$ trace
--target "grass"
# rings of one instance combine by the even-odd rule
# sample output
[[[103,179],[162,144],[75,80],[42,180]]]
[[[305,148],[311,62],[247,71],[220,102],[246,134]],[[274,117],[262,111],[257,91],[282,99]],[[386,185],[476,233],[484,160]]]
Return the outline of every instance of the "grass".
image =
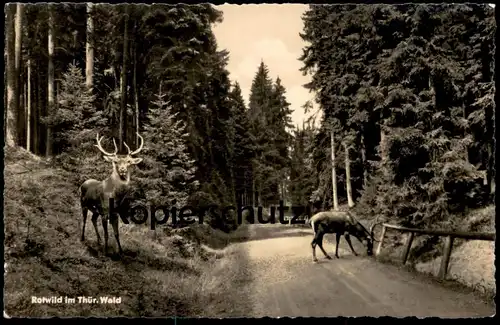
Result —
[[[4,173],[5,185],[4,199],[5,251],[6,272],[4,293],[6,314],[12,317],[116,316],[131,316],[225,317],[246,315],[249,305],[244,294],[237,289],[247,281],[246,253],[229,244],[247,239],[245,226],[229,234],[201,225],[180,229],[160,228],[153,232],[143,225],[120,224],[120,238],[124,253],[122,258],[113,253],[105,255],[97,244],[95,232],[88,217],[85,242],[80,242],[81,218],[76,188],[68,183],[69,175],[63,170],[55,168],[48,162],[20,149],[7,148]],[[63,296],[73,298],[83,296],[99,297],[108,296],[121,297],[121,304],[37,304],[31,302],[32,296],[41,297]],[[117,250],[110,226],[110,252]],[[99,230],[103,237],[102,228],[99,221]]]
[[[496,293],[495,270],[495,242],[491,241],[484,241],[455,239],[449,265],[447,277],[474,289],[489,296],[494,296]],[[495,216],[495,206],[490,206],[485,208],[476,210],[469,214],[466,218],[466,227],[469,231],[488,232],[495,232],[494,220]],[[441,261],[441,253],[437,256],[429,260],[420,261],[418,260],[414,263],[415,267],[418,271],[430,274],[436,276],[438,272]]]

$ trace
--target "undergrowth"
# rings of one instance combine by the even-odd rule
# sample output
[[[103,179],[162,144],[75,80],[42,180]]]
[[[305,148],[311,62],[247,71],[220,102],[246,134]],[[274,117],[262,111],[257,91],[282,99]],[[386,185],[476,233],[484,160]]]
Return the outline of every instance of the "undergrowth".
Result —
[[[21,149],[6,149],[4,177],[5,181],[4,204],[5,236],[4,240],[6,269],[5,280],[5,311],[10,317],[27,316],[36,317],[59,316],[200,316],[214,317],[239,316],[247,314],[245,298],[237,289],[248,279],[245,252],[227,244],[247,239],[246,230],[242,227],[231,233],[214,230],[204,224],[176,230],[165,227],[152,231],[144,225],[120,224],[120,238],[124,253],[122,257],[117,256],[113,233],[110,226],[110,252],[107,256],[97,244],[96,235],[89,216],[87,222],[85,243],[80,241],[82,217],[78,202],[77,188],[67,181],[72,178],[64,170],[53,167],[51,163],[32,155]],[[107,296],[121,297],[121,304],[42,304],[32,303],[32,296],[39,297],[61,296],[73,298],[82,296],[93,297]],[[103,232],[100,221],[98,227],[102,238]]]

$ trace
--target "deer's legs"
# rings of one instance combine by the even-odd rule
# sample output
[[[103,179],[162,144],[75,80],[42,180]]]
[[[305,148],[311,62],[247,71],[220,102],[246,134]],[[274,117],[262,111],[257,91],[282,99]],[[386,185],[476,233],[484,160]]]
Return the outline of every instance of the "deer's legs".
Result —
[[[97,220],[99,216],[99,213],[94,212],[92,216],[92,221],[96,234],[98,242],[98,245],[102,244],[101,243],[101,237],[100,237],[97,225]],[[82,237],[83,239],[83,234]]]
[[[104,231],[104,238],[105,242],[104,251],[106,254],[108,250],[108,218],[104,216],[102,218],[102,224]]]
[[[316,243],[316,235],[315,235],[311,243],[312,248],[313,262],[317,262],[318,261],[316,257],[316,251],[315,253]]]
[[[335,255],[338,259],[339,257],[338,252],[339,242],[340,244],[341,233],[337,233],[336,236],[336,244]]]
[[[317,243],[320,248],[322,252],[325,256],[327,259],[331,259],[331,257],[327,254],[322,245],[322,241],[323,241],[324,234],[321,234],[317,240]]]
[[[324,234],[319,231],[315,234],[315,236],[311,244],[312,248],[313,258],[313,262],[317,262],[316,252],[315,249],[316,249],[316,245],[318,245],[325,256],[326,258],[331,259],[331,258],[322,247],[322,242]]]
[[[345,234],[344,236],[350,247],[354,255],[356,256],[358,255],[355,251],[353,247],[350,239],[350,235],[349,234]]]
[[[122,250],[119,239],[119,235],[118,220],[118,216],[114,216],[110,221],[111,221],[111,225],[112,225],[115,237],[119,250],[119,251],[121,255],[123,251]]]
[[[313,249],[313,262],[317,262],[319,260],[316,257],[316,247],[318,240],[318,235],[316,232],[314,235],[313,242],[312,240],[311,245]]]
[[[82,208],[83,220],[83,224],[81,238],[82,243],[84,241],[85,233],[86,222],[88,213],[88,209],[86,208]]]

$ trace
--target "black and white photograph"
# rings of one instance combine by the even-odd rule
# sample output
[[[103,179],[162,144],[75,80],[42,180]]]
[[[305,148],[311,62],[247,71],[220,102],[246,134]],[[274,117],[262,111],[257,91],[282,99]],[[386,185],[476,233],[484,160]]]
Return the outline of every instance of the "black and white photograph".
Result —
[[[466,3],[219,4],[42,2],[5,4],[3,205],[4,241],[4,318],[91,317],[158,317],[175,321],[179,318],[244,318],[389,317],[488,318],[496,314],[495,245],[495,195],[496,163],[495,83],[496,24],[494,4]]]

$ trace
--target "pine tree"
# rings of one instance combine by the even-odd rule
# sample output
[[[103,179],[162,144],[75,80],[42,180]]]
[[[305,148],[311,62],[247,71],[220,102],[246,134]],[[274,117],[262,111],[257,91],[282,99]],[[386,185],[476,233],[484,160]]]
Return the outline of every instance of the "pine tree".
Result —
[[[94,100],[94,96],[89,92],[85,84],[86,80],[81,68],[75,64],[70,64],[66,73],[64,73],[61,83],[61,91],[58,98],[58,108],[53,115],[45,120],[53,126],[53,133],[54,147],[60,152],[67,150],[70,145],[79,145],[87,136],[89,132],[100,126],[103,126],[104,122],[99,111],[98,113],[92,104]]]
[[[269,70],[262,61],[252,83],[250,95],[249,108],[249,116],[251,128],[251,132],[255,140],[253,144],[253,150],[256,157],[252,160],[253,192],[255,196],[254,201],[254,205],[267,205],[266,199],[268,194],[277,193],[277,187],[273,188],[268,187],[263,183],[266,181],[273,181],[272,178],[274,169],[268,164],[266,156],[270,155],[275,149],[270,139],[272,139],[272,125],[267,124],[271,121],[270,115],[272,109],[273,87],[272,81],[269,75]]]
[[[290,181],[290,192],[292,204],[295,206],[307,206],[310,202],[310,198],[315,188],[317,176],[313,167],[314,162],[311,158],[312,141],[314,136],[314,129],[308,126],[309,127],[298,128],[294,129],[294,134],[291,154]]]
[[[273,86],[272,103],[272,107],[269,116],[269,125],[273,126],[269,129],[271,138],[270,139],[275,150],[270,159],[275,170],[274,172],[278,189],[277,193],[278,195],[273,198],[275,202],[281,199],[285,199],[286,191],[286,181],[290,171],[290,156],[289,151],[290,149],[292,136],[289,132],[292,128],[291,112],[293,112],[290,108],[290,104],[286,99],[286,88],[281,84],[281,80],[278,76]]]
[[[48,122],[53,124],[55,147],[61,153],[54,158],[57,163],[74,175],[72,182],[79,187],[83,181],[91,178],[103,179],[110,174],[110,166],[102,161],[101,156],[97,154],[95,147],[96,135],[109,135],[108,122],[102,111],[97,110],[93,104],[95,97],[86,86],[86,79],[81,68],[75,64],[70,64],[61,82],[61,91],[59,95],[58,109]],[[110,138],[105,140],[105,145],[111,145]]]
[[[252,135],[249,128],[249,122],[247,114],[247,110],[241,93],[241,89],[239,83],[235,82],[231,91],[230,97],[234,113],[233,117],[233,121],[235,128],[235,133],[234,146],[235,150],[234,157],[234,168],[235,188],[238,202],[249,205],[251,203],[252,187],[252,166],[251,162],[254,157],[254,154],[252,150]]]
[[[219,194],[219,199],[223,205],[236,205],[236,200],[234,174],[235,137],[236,127],[234,123],[234,111],[230,97],[230,85],[229,74],[225,67],[229,54],[225,51],[215,53],[211,71],[207,96],[208,109],[212,118],[210,136],[206,140],[212,149],[213,163],[212,167],[221,179],[216,181]]]
[[[194,162],[190,157],[186,143],[188,135],[185,131],[185,123],[177,118],[178,114],[174,113],[165,99],[166,95],[160,90],[150,109],[150,122],[145,126],[144,139],[146,145],[143,151],[144,159],[144,169],[138,171],[136,179],[139,188],[143,189],[150,204],[157,206],[165,205],[170,207],[174,201],[177,208],[186,206],[189,195],[199,186],[198,181],[194,180],[195,169]]]

